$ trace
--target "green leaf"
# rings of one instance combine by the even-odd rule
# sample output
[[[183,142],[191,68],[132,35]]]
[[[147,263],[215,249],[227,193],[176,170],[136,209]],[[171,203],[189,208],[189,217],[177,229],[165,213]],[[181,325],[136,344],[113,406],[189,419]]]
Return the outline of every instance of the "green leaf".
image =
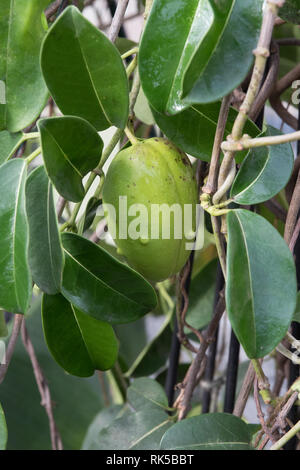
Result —
[[[22,134],[21,132],[15,133],[11,133],[5,130],[0,132],[0,164],[4,163],[7,160],[11,157],[22,142]]]
[[[279,12],[279,16],[283,19],[289,22],[297,24],[300,24],[300,0],[285,0],[285,3],[282,8],[280,8]]]
[[[63,114],[79,116],[87,120],[98,130],[102,130],[114,125],[120,128],[125,128],[128,116],[128,82],[125,70],[119,53],[115,46],[73,6],[69,6],[58,18],[48,32],[42,45],[41,58],[41,66],[46,83],[56,103]]]
[[[81,377],[87,377],[93,375],[95,370],[106,370],[112,367],[117,357],[118,351],[118,343],[114,334],[112,327],[108,324],[85,314],[75,307],[70,304],[60,293],[52,297],[44,293],[42,305],[42,311],[43,327],[46,341],[50,351],[57,363],[62,367],[70,374]]]
[[[137,46],[137,43],[133,41],[123,37],[117,37],[115,43],[115,45],[121,55],[123,55],[123,54]]]
[[[152,107],[152,113],[157,124],[165,135],[180,148],[187,153],[204,161],[210,161],[220,108],[220,101],[215,103],[200,105],[195,105],[173,116],[166,116],[157,112]],[[237,115],[237,111],[231,107],[226,125],[225,137],[231,133],[233,124]],[[261,131],[248,119],[245,128],[245,132],[253,137],[258,135]],[[239,152],[237,155],[237,162],[240,163],[247,152]]]
[[[82,446],[81,450],[96,450],[97,446],[98,435],[101,430],[108,427],[113,421],[115,419],[119,417],[123,414],[124,410],[124,406],[120,405],[113,405],[99,412],[92,422],[89,427]]]
[[[184,74],[197,50],[207,34],[212,27],[214,20],[213,10],[208,0],[179,0],[175,5],[173,0],[167,0],[163,2],[155,0],[142,37],[139,54],[139,71],[144,92],[153,107],[160,112],[165,112],[173,114],[183,109],[187,105],[180,100]],[[211,51],[206,50],[207,55]]]
[[[203,41],[194,57],[184,77],[183,92],[186,101],[193,103],[207,103],[215,101],[225,96],[239,85],[245,78],[253,62],[253,50],[256,48],[261,28],[263,0],[232,0],[223,2],[211,2],[215,15],[212,33]],[[212,40],[211,54],[205,58],[205,53]]]
[[[47,380],[50,389],[53,406],[54,418],[63,442],[64,449],[78,450],[81,446],[89,424],[103,406],[102,397],[99,387],[99,378],[95,375],[89,378],[78,378],[66,373],[53,359],[45,343],[41,322],[41,303],[39,298],[33,303],[32,307],[26,316],[26,325],[38,360]],[[32,365],[28,355],[25,350],[21,339],[19,337],[5,379],[0,388],[0,399],[6,415],[7,426],[9,430],[7,449],[12,450],[51,450],[51,443],[49,429],[49,422],[45,410],[41,405],[41,399],[32,369]]]
[[[194,328],[199,330],[205,327],[209,322],[212,316],[215,291],[217,260],[213,260],[205,266],[192,280],[190,288],[189,301],[189,306],[186,318],[187,323]],[[190,332],[190,330],[186,329],[186,333]]]
[[[63,285],[62,292],[65,297],[78,308],[97,319],[114,323],[125,323],[133,321],[155,308],[157,300],[155,292],[151,285],[138,273],[119,261],[97,245],[75,234],[65,233],[62,237],[65,254],[65,266],[63,276]]]
[[[230,414],[220,413],[212,413],[193,417],[178,422],[170,429],[164,435],[161,442],[161,449],[168,450],[251,450],[250,442],[251,440],[251,433],[246,423],[239,418]]]
[[[141,377],[153,374],[163,367],[166,363],[170,353],[170,346],[172,338],[172,332],[170,326],[170,316],[165,318],[164,322],[159,330],[152,340],[147,342],[142,351],[138,355],[133,363],[127,372],[128,375],[135,377]]]
[[[167,0],[163,2],[155,0],[141,42],[139,56],[139,68],[143,89],[151,105],[159,112],[169,114],[174,114],[181,111],[192,103],[201,103],[214,102],[230,92],[243,81],[253,61],[253,55],[252,51],[256,46],[261,24],[262,12],[262,0],[247,0],[242,2],[234,0],[220,2],[205,0],[178,0],[175,5],[173,0]],[[181,98],[188,94],[187,99]]]
[[[137,118],[144,123],[148,125],[152,125],[155,124],[154,118],[148,102],[142,88],[140,88],[134,108],[134,112]]]
[[[85,211],[78,224],[78,233],[80,234],[84,233],[87,229],[89,229],[93,222],[97,212],[98,207],[102,204],[102,200],[99,198],[95,197],[91,197],[88,202]]]
[[[0,405],[0,450],[5,450],[7,442],[7,429],[5,417],[1,404]]]
[[[250,151],[244,160],[232,186],[231,192],[231,196],[236,203],[248,205],[260,203],[270,199],[278,193],[284,188],[289,180],[294,164],[294,154],[290,143],[280,144],[281,145],[255,148]],[[280,134],[281,132],[269,126],[266,135],[271,136]]]
[[[8,334],[8,330],[7,325],[5,319],[5,314],[4,310],[0,310],[0,338],[5,338]],[[0,364],[1,362],[1,352],[0,353]],[[0,350],[1,351],[1,347]]]
[[[50,0],[2,0],[0,16],[0,79],[5,81],[6,104],[3,118],[5,122],[4,125],[12,132],[16,132],[26,127],[39,115],[46,103],[48,92],[44,82],[40,68],[39,58],[41,43],[45,33],[40,16]]]
[[[0,204],[0,238],[1,242],[0,249],[0,306],[7,311],[15,313],[24,313],[27,311],[31,297],[31,277],[28,262],[28,228],[25,207],[25,183],[26,179],[27,165],[25,161],[20,159],[15,159],[4,163],[0,168],[0,185],[2,193]]]
[[[82,200],[85,194],[82,182],[83,177],[90,171],[96,167],[100,159],[103,147],[103,141],[94,128],[88,122],[81,118],[73,116],[65,116],[39,120],[38,125],[41,137],[42,152],[46,170],[57,191],[66,199],[74,202],[78,202]]]
[[[62,280],[63,262],[63,253],[60,238],[53,196],[53,191],[51,183],[42,165],[31,172],[27,180],[26,187],[26,206],[29,228],[29,263],[32,276],[34,281],[40,289],[49,294],[55,294],[60,292]]]
[[[160,439],[166,431],[173,424],[169,420],[168,416],[163,410],[147,409],[142,411],[136,412],[114,420],[110,426],[99,432],[97,450],[146,450],[148,449],[155,450],[159,449]]]
[[[127,394],[127,398],[132,407],[137,411],[141,411],[147,408],[158,409],[168,409],[168,400],[163,388],[159,383],[152,379],[145,377],[136,379],[135,379],[128,389]]]
[[[286,333],[290,325],[296,305],[296,275],[293,257],[287,245],[274,227],[262,217],[249,211],[239,209],[229,212],[227,217],[228,231],[226,302],[228,315],[235,333],[249,358],[260,358],[270,353],[278,344]]]
[[[299,323],[300,323],[300,292],[298,292],[297,295],[297,301],[295,311],[293,317],[293,321],[295,321]]]

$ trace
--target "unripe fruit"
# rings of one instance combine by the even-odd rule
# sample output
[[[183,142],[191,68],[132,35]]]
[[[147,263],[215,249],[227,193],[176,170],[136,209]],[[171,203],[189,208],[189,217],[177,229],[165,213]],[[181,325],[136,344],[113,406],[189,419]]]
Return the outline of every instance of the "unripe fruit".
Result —
[[[119,152],[112,162],[107,173],[103,189],[103,202],[108,222],[109,231],[115,234],[115,239],[119,252],[127,258],[129,264],[150,281],[161,281],[178,272],[186,262],[190,253],[190,248],[186,244],[192,245],[196,228],[197,185],[193,169],[187,156],[166,139],[160,138],[152,138],[137,143]],[[137,234],[133,239],[131,235],[125,239],[120,226],[121,217],[125,222],[127,235],[132,233],[131,228],[135,227]],[[126,222],[125,215],[119,207],[119,201],[126,201],[129,210]],[[184,210],[191,215],[189,224],[184,224]],[[108,204],[113,206],[116,211],[116,221],[110,212]],[[166,211],[163,216],[158,207],[164,203]],[[170,225],[168,234],[167,214],[170,209]],[[147,216],[148,228],[145,224],[145,209]],[[137,217],[144,221],[138,225]],[[159,214],[159,218],[155,219],[152,214]],[[133,204],[139,204],[144,206],[136,206],[130,209]],[[176,215],[172,210],[176,204]],[[188,209],[183,205],[190,205]],[[163,223],[167,224],[163,230]]]

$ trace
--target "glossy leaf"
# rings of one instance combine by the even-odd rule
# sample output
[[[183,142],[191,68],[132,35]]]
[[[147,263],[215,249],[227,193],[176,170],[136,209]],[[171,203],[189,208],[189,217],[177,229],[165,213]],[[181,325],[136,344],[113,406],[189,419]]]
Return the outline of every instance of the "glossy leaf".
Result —
[[[4,120],[4,125],[12,132],[18,131],[29,125],[41,112],[46,102],[48,92],[41,73],[39,58],[41,43],[45,33],[42,23],[41,16],[44,9],[49,4],[49,0],[20,0],[16,1],[2,0],[0,16],[0,79],[4,80],[6,87],[5,92],[6,100]]]
[[[281,145],[255,148],[250,151],[244,160],[232,186],[231,195],[235,202],[247,205],[256,204],[268,200],[281,191],[286,185],[289,180],[294,164],[294,154],[290,143],[280,144]],[[269,126],[266,135],[271,136],[280,134],[281,132]]]
[[[26,325],[39,363],[47,380],[53,402],[53,411],[55,422],[62,438],[64,450],[78,450],[81,446],[89,424],[103,406],[102,395],[99,391],[99,378],[95,375],[89,378],[78,378],[66,373],[53,359],[46,345],[41,324],[41,302],[39,297],[33,303],[26,317]],[[12,450],[51,450],[51,442],[49,430],[49,421],[44,409],[41,405],[41,399],[34,375],[30,359],[24,348],[21,337],[19,337],[6,376],[0,388],[0,400],[5,411],[8,430],[8,440],[7,449]]]
[[[227,218],[228,230],[226,302],[229,319],[235,333],[249,358],[260,358],[270,353],[277,345],[285,335],[290,325],[296,305],[296,277],[293,257],[288,247],[275,228],[261,216],[246,210],[239,209],[229,212]]]
[[[150,407],[156,409],[166,409],[168,406],[168,400],[163,388],[159,383],[152,379],[146,377],[142,378],[135,379],[128,389],[127,394],[127,398],[132,407],[137,411],[140,411]]]
[[[251,440],[251,433],[247,424],[241,419],[233,415],[222,413],[211,413],[189,418],[178,422],[167,431],[163,437],[161,443],[161,449],[176,450],[251,450],[250,442]]]
[[[96,131],[88,122],[81,118],[73,116],[65,116],[39,120],[38,127],[40,132],[43,157],[45,164],[46,170],[57,191],[65,198],[71,201],[78,202],[83,199],[85,193],[82,182],[83,177],[90,171],[96,167],[100,159],[103,147],[103,141]]]
[[[167,414],[162,410],[145,409],[145,410],[130,414],[128,414],[123,417],[114,420],[110,426],[102,430],[98,436],[98,450],[154,450],[159,449],[159,445],[162,435],[173,425],[169,419]]]
[[[210,161],[220,108],[220,102],[203,105],[195,105],[173,116],[166,116],[157,112],[152,108],[154,118],[157,124],[165,135],[180,148],[187,153],[204,161]],[[226,125],[225,136],[230,135],[233,124],[237,115],[237,111],[231,107]],[[257,136],[260,132],[258,128],[248,119],[245,128],[245,132],[253,137]],[[247,153],[245,152],[239,152],[236,157],[239,163]]]
[[[300,23],[300,0],[285,0],[285,3],[282,8],[280,8],[279,12],[279,16],[283,19],[289,22],[294,23],[299,25]]]
[[[123,37],[117,37],[115,43],[115,45],[121,55],[122,55],[133,48],[137,46],[137,43],[133,41]]]
[[[82,446],[81,450],[97,450],[97,445],[98,435],[101,430],[108,427],[112,423],[115,418],[121,417],[124,411],[124,406],[120,405],[113,405],[99,412],[92,422],[89,427]]]
[[[5,130],[0,132],[0,164],[4,163],[7,160],[11,157],[21,143],[22,141],[22,133],[20,132],[15,133],[11,133]]]
[[[186,106],[180,101],[184,74],[197,50],[213,25],[214,19],[213,10],[208,0],[180,0],[174,4],[174,0],[167,0],[163,2],[155,0],[151,9],[151,13],[147,22],[140,46],[139,57],[139,70],[143,89],[151,104],[158,112],[176,113]],[[206,54],[210,53],[207,49]]]
[[[215,291],[216,276],[217,268],[217,260],[213,260],[206,266],[192,279],[189,296],[189,306],[186,318],[187,323],[196,329],[202,329],[208,324],[212,316]],[[186,333],[190,333],[190,330],[186,329]]]
[[[7,429],[5,417],[4,412],[0,403],[0,450],[5,450],[7,441]]]
[[[102,203],[102,199],[95,197],[91,197],[88,202],[85,211],[78,224],[78,233],[80,234],[84,233],[87,229],[89,229],[92,224],[97,212],[97,210]]]
[[[293,321],[295,321],[299,323],[300,323],[300,292],[298,292],[297,295],[297,301],[295,311],[293,317]]]
[[[125,70],[119,53],[115,46],[109,41],[107,37],[94,26],[81,14],[77,8],[70,6],[62,13],[49,30],[43,43],[41,54],[41,65],[44,77],[51,94],[63,114],[79,116],[87,120],[98,130],[102,130],[114,125],[120,128],[124,128],[126,124],[128,115],[128,82]]]
[[[167,0],[163,2],[155,0],[141,42],[139,56],[139,68],[143,89],[152,106],[161,113],[174,114],[181,111],[188,106],[190,102],[203,103],[216,101],[227,94],[243,81],[253,61],[252,51],[256,45],[261,23],[262,0],[257,0],[214,2],[207,0],[179,0],[174,4],[174,0]],[[181,96],[190,92],[188,101]]]
[[[156,294],[151,285],[139,274],[113,257],[100,247],[84,238],[74,234],[66,233],[62,237],[65,254],[65,266],[63,276],[63,285],[62,292],[65,297],[78,308],[97,319],[114,323],[125,323],[136,320],[154,308],[156,304]]]
[[[27,180],[26,187],[26,209],[28,218],[29,230],[29,262],[32,276],[34,281],[41,290],[49,294],[55,294],[60,292],[62,280],[63,260],[63,253],[60,238],[53,196],[53,191],[51,183],[42,165],[31,172]]]
[[[0,249],[0,306],[7,311],[17,313],[25,313],[29,305],[31,294],[31,277],[28,262],[28,228],[25,207],[25,183],[26,179],[27,165],[25,161],[20,159],[15,159],[4,163],[0,168],[0,185],[2,193],[0,201],[0,238],[1,242]]]
[[[169,357],[170,350],[170,346],[172,339],[172,332],[170,326],[170,318],[167,317],[159,330],[152,340],[147,342],[144,348],[138,355],[129,369],[132,377],[142,377],[154,374],[165,365]]]
[[[42,305],[42,313],[44,333],[47,344],[51,353],[60,366],[73,375],[81,377],[87,377],[93,375],[95,370],[106,370],[112,367],[117,357],[118,351],[118,344],[112,328],[109,324],[93,318],[87,315],[72,305],[60,294],[53,296],[44,294]]]
[[[224,2],[211,2],[215,15],[212,34],[205,39],[195,55],[184,77],[183,92],[186,101],[193,103],[207,103],[215,101],[226,95],[239,85],[245,78],[253,62],[253,50],[256,48],[261,28],[263,0],[232,0]],[[209,57],[203,60],[204,55],[210,41],[214,41]]]

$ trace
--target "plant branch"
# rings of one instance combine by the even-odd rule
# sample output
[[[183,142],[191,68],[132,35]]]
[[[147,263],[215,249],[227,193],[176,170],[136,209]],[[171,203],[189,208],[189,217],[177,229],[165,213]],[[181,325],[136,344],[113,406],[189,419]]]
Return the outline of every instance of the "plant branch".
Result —
[[[277,145],[281,144],[300,140],[300,131],[290,133],[281,135],[253,138],[253,139],[246,135],[239,140],[235,141],[231,140],[223,142],[221,147],[223,151],[229,152],[233,152],[254,148],[265,146]]]
[[[224,296],[223,292],[222,292],[212,319],[203,337],[203,340],[198,351],[195,356],[181,385],[181,392],[174,405],[179,409],[179,421],[185,418],[189,408],[193,392],[199,378],[204,371],[204,364],[206,356],[206,351],[209,345],[214,339],[216,330],[224,312],[225,307]]]
[[[114,43],[117,37],[123,22],[125,14],[129,0],[120,0],[117,2],[117,6],[108,34],[108,38]]]
[[[14,317],[14,322],[11,335],[10,338],[6,351],[5,358],[5,364],[1,364],[0,367],[0,384],[2,383],[4,379],[7,372],[8,367],[12,358],[13,354],[16,344],[21,328],[24,319],[24,315],[22,314],[15,314]]]
[[[33,345],[31,341],[24,321],[22,324],[21,331],[23,343],[31,361],[36,382],[40,393],[41,399],[41,405],[44,407],[48,417],[49,423],[50,432],[52,448],[54,450],[62,450],[63,447],[60,435],[56,426],[53,414],[52,404],[50,390],[46,379],[43,373],[36,356]]]
[[[272,446],[270,449],[271,450],[279,450],[300,431],[300,419],[285,435],[274,444]]]
[[[250,362],[248,369],[245,376],[244,380],[234,407],[233,413],[235,416],[242,417],[248,399],[253,386],[253,384],[255,377],[255,372],[252,363]]]
[[[205,185],[202,189],[203,192],[209,194],[214,194],[217,188],[217,177],[219,165],[219,161],[221,150],[221,144],[223,140],[229,111],[230,107],[231,98],[231,94],[230,94],[224,98],[223,98],[220,110],[219,115],[212,153],[208,176],[207,181]]]

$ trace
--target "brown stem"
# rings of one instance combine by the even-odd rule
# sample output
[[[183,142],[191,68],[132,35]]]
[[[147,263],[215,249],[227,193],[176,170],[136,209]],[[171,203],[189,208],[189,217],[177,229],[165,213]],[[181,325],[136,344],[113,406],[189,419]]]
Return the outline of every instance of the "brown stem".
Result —
[[[278,75],[279,65],[279,49],[277,44],[273,41],[271,45],[269,63],[269,69],[267,75],[259,92],[253,104],[249,113],[249,117],[254,121],[256,121],[267,100],[268,100],[274,89],[276,81]]]
[[[278,81],[270,97],[270,103],[272,107],[281,118],[283,121],[296,130],[298,129],[298,123],[296,118],[291,115],[283,105],[280,99],[280,97],[284,92],[286,90],[292,85],[294,81],[300,79],[300,64],[299,64],[291,70],[283,77]]]
[[[224,98],[223,98],[220,110],[219,115],[212,153],[208,176],[207,181],[205,185],[202,189],[203,192],[209,194],[214,194],[217,188],[217,180],[219,164],[219,160],[221,151],[221,144],[223,140],[230,106],[231,98],[231,94]]]
[[[184,419],[188,411],[193,392],[199,378],[199,377],[204,370],[204,361],[206,357],[206,351],[209,345],[214,339],[214,335],[220,321],[224,312],[225,306],[223,292],[219,300],[213,317],[203,337],[203,341],[190,366],[181,386],[182,390],[175,404],[175,405],[179,410],[179,415],[178,419],[180,420]]]
[[[5,360],[5,364],[1,364],[0,367],[0,384],[2,383],[4,379],[14,351],[16,344],[21,328],[24,319],[24,315],[20,314],[15,314],[14,318],[14,322],[11,335],[8,346],[6,350]]]
[[[111,41],[111,42],[115,42],[121,27],[124,19],[125,13],[129,0],[119,0],[117,4],[117,7],[109,30],[108,37]]]
[[[287,216],[284,235],[284,238],[288,245],[289,244],[290,244],[293,234],[297,220],[298,215],[300,207],[300,171],[299,171],[293,194],[292,197]]]
[[[241,388],[237,399],[235,405],[233,412],[234,416],[242,417],[245,407],[251,391],[255,377],[255,372],[251,363],[250,363],[247,371]]]
[[[35,353],[33,345],[31,341],[24,321],[22,324],[21,331],[23,343],[31,361],[36,382],[40,393],[41,399],[41,405],[44,407],[48,417],[49,423],[51,442],[53,450],[62,450],[63,448],[62,441],[58,430],[56,426],[53,414],[52,404],[50,390],[46,379],[40,366]]]

